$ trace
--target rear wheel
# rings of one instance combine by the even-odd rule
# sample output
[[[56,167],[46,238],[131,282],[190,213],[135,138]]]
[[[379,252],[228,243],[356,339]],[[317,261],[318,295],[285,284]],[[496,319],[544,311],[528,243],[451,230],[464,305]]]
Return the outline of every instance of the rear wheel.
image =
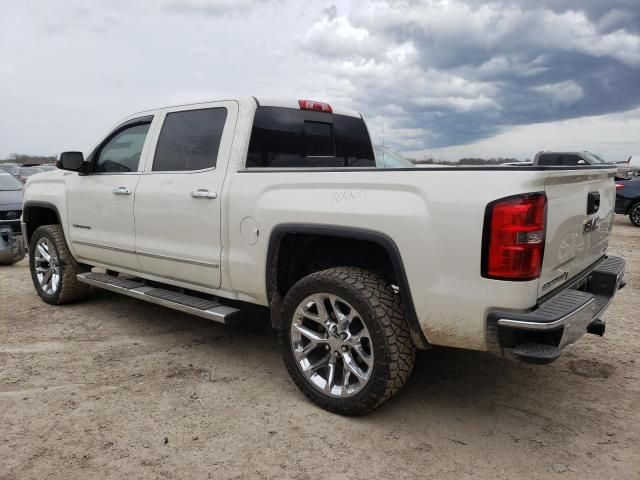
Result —
[[[640,201],[632,206],[629,215],[629,217],[631,221],[635,226],[640,227]]]
[[[45,225],[36,229],[29,243],[29,255],[31,276],[35,288],[40,297],[47,303],[57,305],[71,302],[83,298],[88,293],[88,286],[79,282],[76,277],[77,274],[88,270],[83,266],[79,265],[73,258],[66,244],[61,225]]]
[[[348,415],[360,415],[375,409],[396,394],[409,378],[415,358],[415,351],[400,299],[387,282],[377,275],[359,268],[338,267],[311,274],[297,282],[286,295],[282,308],[283,319],[280,337],[283,359],[292,378],[305,395],[318,405],[332,412]]]

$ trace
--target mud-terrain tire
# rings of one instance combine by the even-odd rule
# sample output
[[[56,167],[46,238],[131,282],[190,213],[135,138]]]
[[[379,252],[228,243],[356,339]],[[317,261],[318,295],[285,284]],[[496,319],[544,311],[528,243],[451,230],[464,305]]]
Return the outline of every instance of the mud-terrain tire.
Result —
[[[401,297],[381,277],[364,269],[352,267],[337,267],[313,273],[299,280],[286,295],[281,309],[282,318],[279,336],[282,357],[290,375],[296,384],[309,399],[324,409],[343,415],[362,415],[380,406],[396,394],[408,380],[414,364],[416,351],[404,313]],[[327,354],[326,366],[315,370],[315,365],[320,365]],[[299,333],[302,326],[309,337]],[[331,369],[328,364],[333,361]]]
[[[37,228],[29,242],[29,261],[32,280],[38,295],[47,303],[54,305],[59,305],[77,301],[84,298],[87,294],[89,289],[88,285],[81,283],[77,280],[76,275],[88,271],[88,267],[78,264],[73,258],[67,246],[61,225],[45,225]],[[46,279],[47,273],[42,272],[49,272],[49,279],[57,277],[57,281],[42,282]],[[50,257],[51,261],[46,261],[46,256]]]

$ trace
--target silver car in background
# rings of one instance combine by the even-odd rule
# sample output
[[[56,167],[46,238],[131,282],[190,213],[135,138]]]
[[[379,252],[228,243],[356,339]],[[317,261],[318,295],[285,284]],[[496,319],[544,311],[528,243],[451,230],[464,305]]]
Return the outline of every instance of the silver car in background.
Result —
[[[24,257],[24,245],[22,239],[21,225],[20,220],[22,211],[23,193],[23,184],[16,178],[10,174],[0,170],[0,265],[7,265],[12,264],[20,260]]]

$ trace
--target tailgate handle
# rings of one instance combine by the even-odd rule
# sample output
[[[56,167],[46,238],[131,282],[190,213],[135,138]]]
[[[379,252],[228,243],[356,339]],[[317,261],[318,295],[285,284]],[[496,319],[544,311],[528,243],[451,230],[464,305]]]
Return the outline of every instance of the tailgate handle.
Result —
[[[588,194],[587,211],[587,215],[589,215],[595,213],[599,210],[600,204],[600,193],[598,192],[591,192]]]

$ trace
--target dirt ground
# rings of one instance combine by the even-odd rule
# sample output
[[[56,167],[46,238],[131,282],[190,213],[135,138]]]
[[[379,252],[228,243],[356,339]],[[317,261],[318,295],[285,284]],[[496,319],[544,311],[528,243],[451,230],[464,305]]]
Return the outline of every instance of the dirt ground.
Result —
[[[617,218],[610,252],[627,258],[628,282],[608,311],[606,337],[585,336],[551,366],[533,366],[474,352],[440,349],[420,352],[411,381],[396,399],[364,418],[345,418],[330,414],[309,403],[288,377],[277,352],[275,335],[263,321],[230,328],[107,292],[96,290],[86,302],[56,308],[43,303],[33,290],[26,261],[0,270],[0,479],[47,478],[217,478],[374,479],[411,478],[584,478],[631,479],[640,477],[640,229],[632,227],[625,216]]]

